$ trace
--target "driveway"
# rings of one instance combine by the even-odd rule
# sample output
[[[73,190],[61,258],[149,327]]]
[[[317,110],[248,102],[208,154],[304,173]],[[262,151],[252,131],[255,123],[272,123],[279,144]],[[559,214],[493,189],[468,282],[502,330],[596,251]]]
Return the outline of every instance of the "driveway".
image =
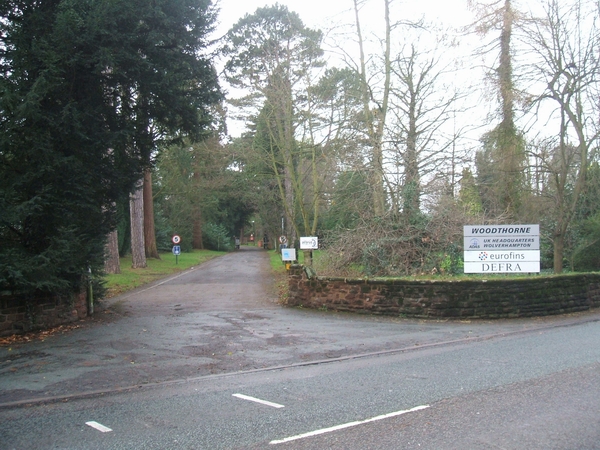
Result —
[[[259,372],[274,367],[324,364],[342,359],[351,359],[370,354],[410,351],[425,346],[438,346],[451,342],[480,339],[600,319],[600,312],[547,318],[489,321],[430,321],[309,310],[280,306],[267,252],[252,246],[238,250],[179,274],[117,297],[105,300],[94,317],[78,323],[78,328],[37,340],[0,347],[0,407],[52,400],[61,400],[137,388],[146,385],[177,383],[192,379],[245,371]]]

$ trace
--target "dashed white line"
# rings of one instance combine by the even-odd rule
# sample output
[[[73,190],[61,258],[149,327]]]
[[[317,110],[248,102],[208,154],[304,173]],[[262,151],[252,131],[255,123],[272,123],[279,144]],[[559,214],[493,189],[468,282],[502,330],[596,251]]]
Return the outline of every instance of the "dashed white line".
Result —
[[[109,432],[113,431],[112,429],[105,426],[95,421],[89,421],[85,424],[100,431],[106,433],[104,432]]]
[[[284,405],[279,404],[267,401],[252,397],[242,394],[237,393],[235,394],[231,394],[235,397],[246,400],[262,404],[276,408],[284,408]]]
[[[352,422],[318,430],[297,435],[278,440],[271,441],[270,444],[279,444],[301,439],[315,436],[335,431],[360,425],[406,414],[412,412],[414,412],[429,408],[429,405],[422,405],[406,410],[398,411],[364,420]]]

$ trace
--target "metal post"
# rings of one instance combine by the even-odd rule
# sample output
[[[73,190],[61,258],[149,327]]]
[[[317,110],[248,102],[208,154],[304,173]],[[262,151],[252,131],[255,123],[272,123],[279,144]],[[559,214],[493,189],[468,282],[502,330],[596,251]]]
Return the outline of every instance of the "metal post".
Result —
[[[93,315],[94,311],[93,291],[92,280],[92,274],[91,267],[88,267],[88,274],[89,272],[88,281],[88,287],[87,306],[88,314],[89,316]]]

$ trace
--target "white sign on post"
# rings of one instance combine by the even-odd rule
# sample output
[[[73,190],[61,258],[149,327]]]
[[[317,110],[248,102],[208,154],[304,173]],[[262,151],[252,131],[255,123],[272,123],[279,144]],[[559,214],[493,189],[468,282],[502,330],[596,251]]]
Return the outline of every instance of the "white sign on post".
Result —
[[[318,237],[300,237],[300,249],[303,250],[317,250],[318,248]]]
[[[540,273],[539,228],[538,224],[530,225],[472,225],[464,226],[464,273]]]
[[[282,249],[282,261],[296,261],[296,249],[294,248],[284,248],[286,249]]]

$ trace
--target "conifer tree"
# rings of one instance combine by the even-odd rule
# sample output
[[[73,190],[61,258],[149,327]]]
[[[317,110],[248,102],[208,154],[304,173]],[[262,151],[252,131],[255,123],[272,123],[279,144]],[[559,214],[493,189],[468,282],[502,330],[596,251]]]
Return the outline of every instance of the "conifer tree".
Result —
[[[2,126],[0,136],[0,291],[33,296],[40,291],[54,294],[80,292],[83,278],[90,268],[100,271],[103,266],[106,236],[115,226],[115,203],[130,192],[150,160],[153,143],[138,145],[140,119],[146,120],[162,132],[184,131],[197,136],[211,125],[210,106],[221,99],[212,63],[202,53],[215,18],[210,0],[166,0],[159,3],[143,0],[48,0],[5,0],[0,2],[0,119]]]

